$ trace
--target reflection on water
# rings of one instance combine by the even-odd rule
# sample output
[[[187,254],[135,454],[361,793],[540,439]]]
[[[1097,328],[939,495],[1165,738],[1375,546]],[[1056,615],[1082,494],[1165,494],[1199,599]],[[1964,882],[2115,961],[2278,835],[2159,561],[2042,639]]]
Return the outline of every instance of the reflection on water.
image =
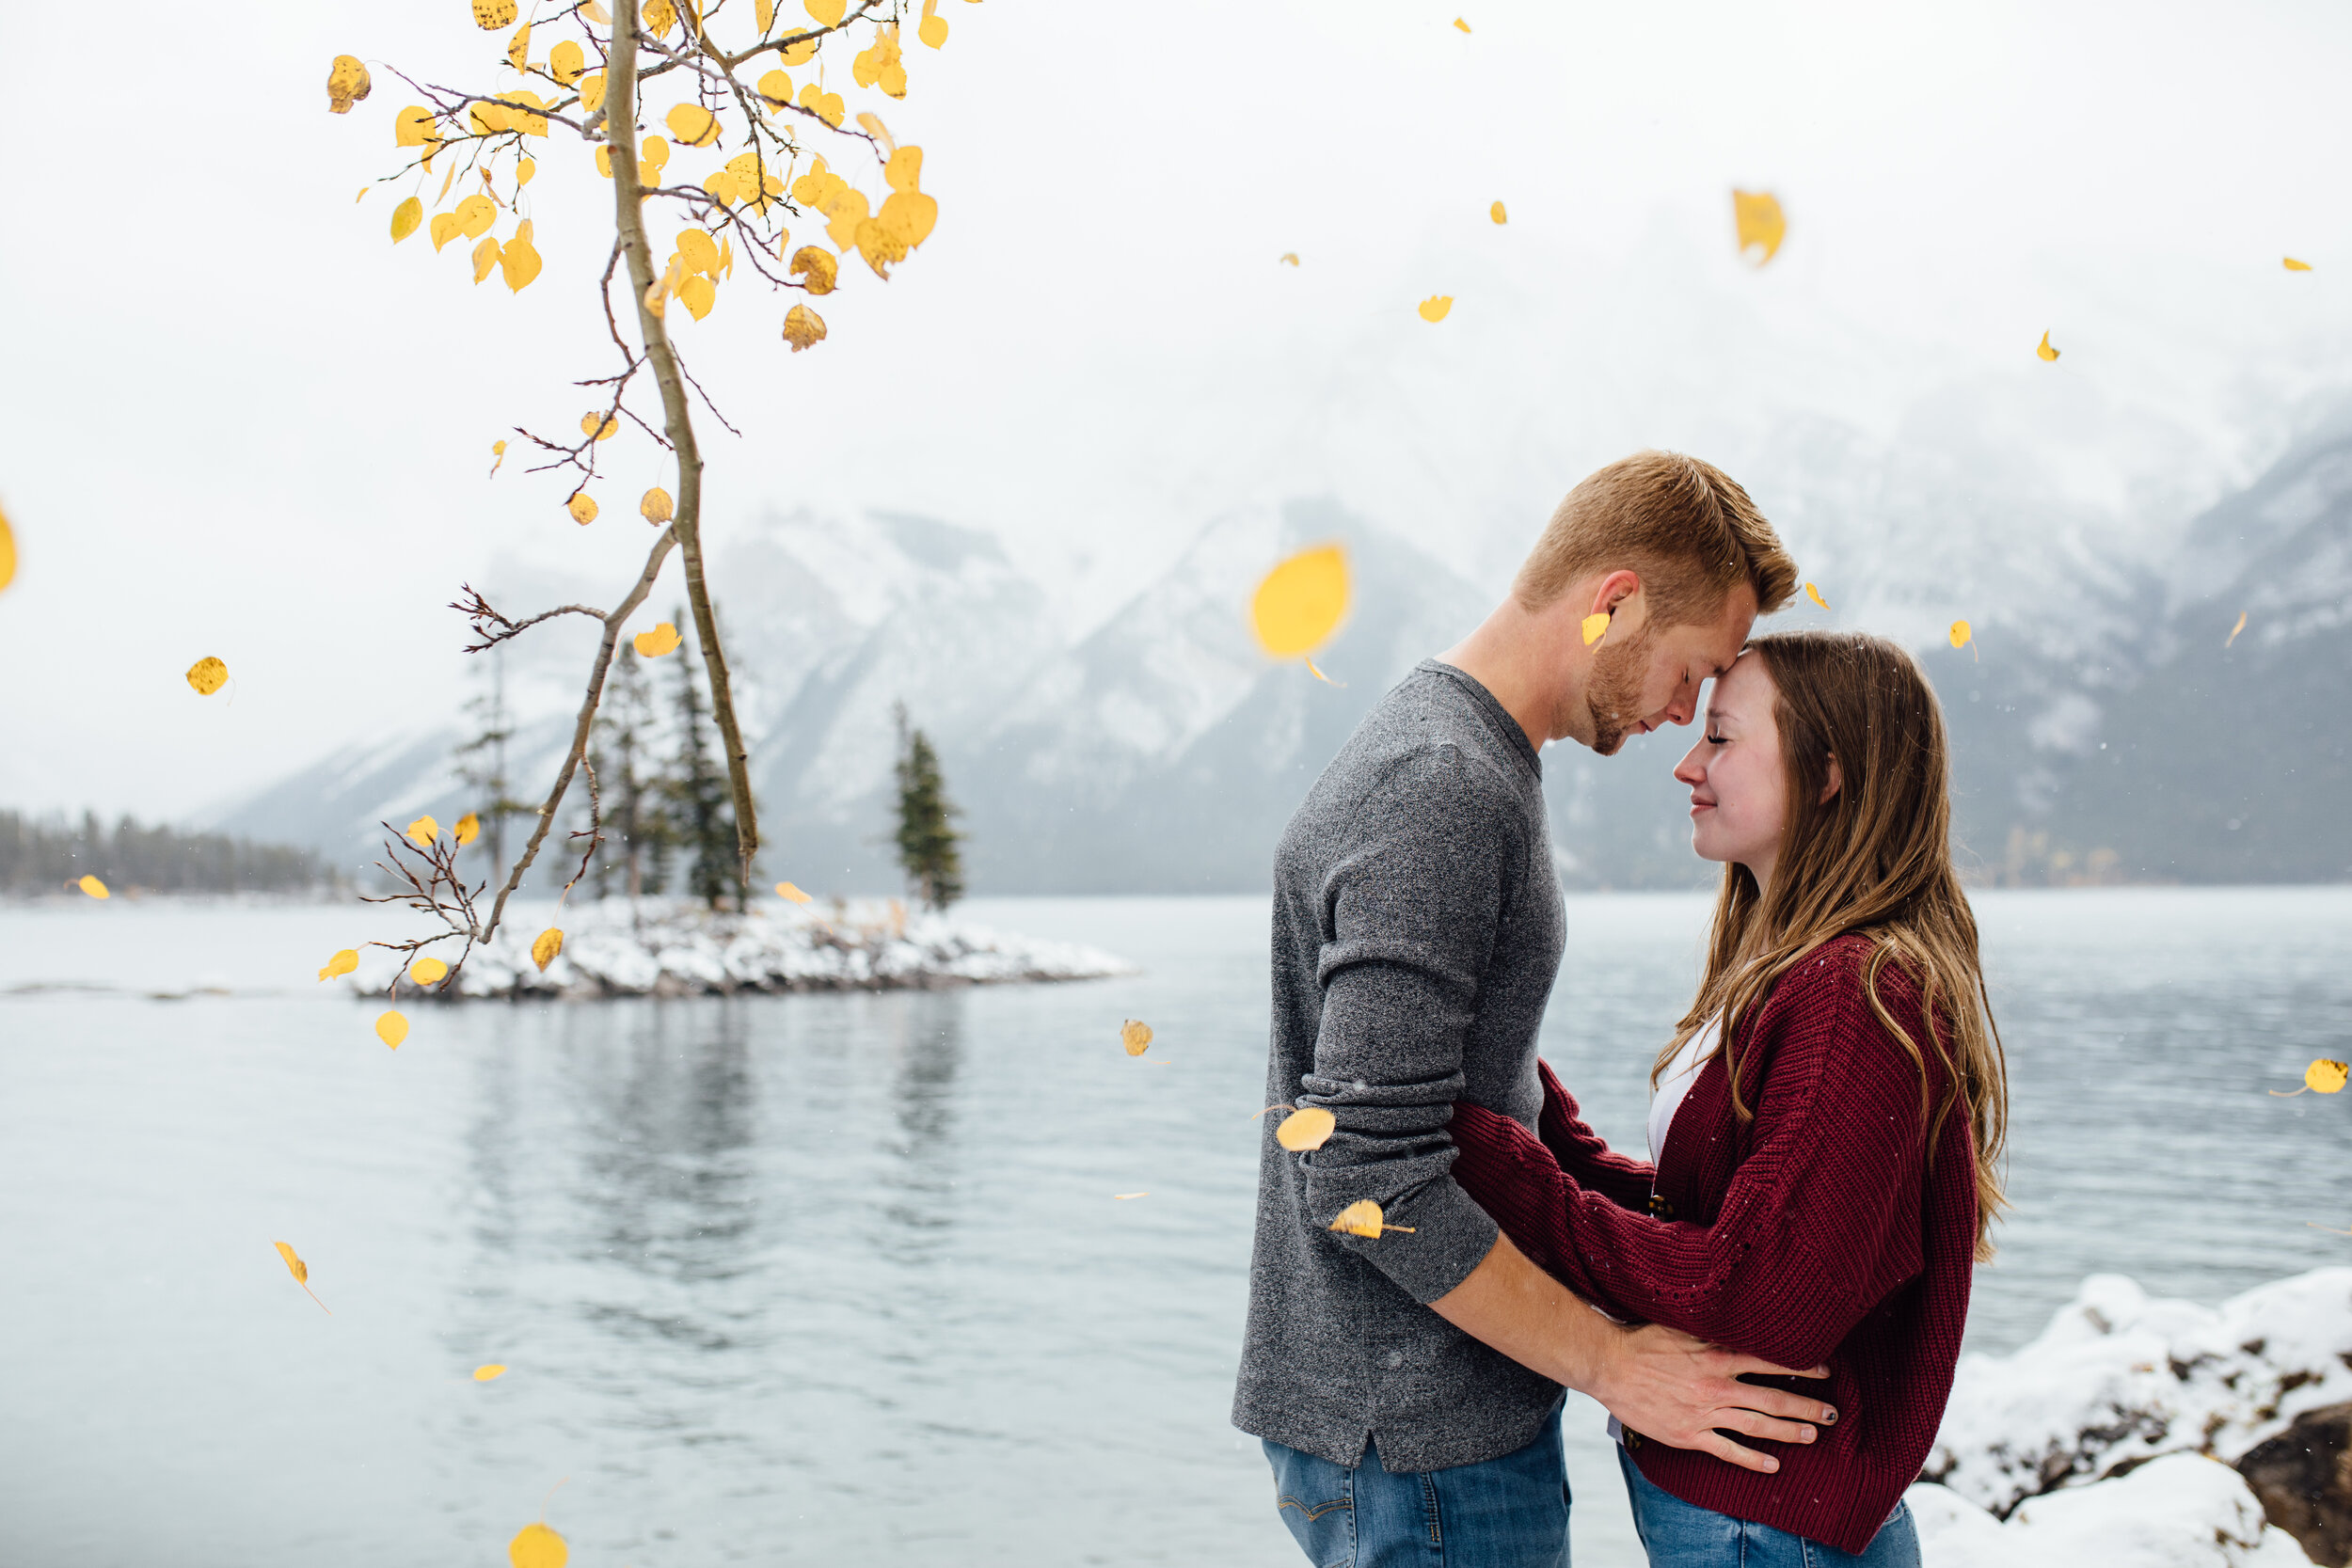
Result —
[[[371,1006],[310,996],[181,1004],[52,998],[0,1003],[0,1230],[12,1268],[0,1306],[0,1562],[157,1560],[194,1565],[491,1563],[547,1497],[581,1568],[737,1562],[1293,1564],[1259,1455],[1225,1420],[1245,1296],[1266,995],[1263,900],[1037,901],[998,915],[1008,927],[1096,942],[1149,964],[1145,975],[1071,987],[414,1010],[415,1032],[396,1054],[373,1042]],[[2124,1269],[2157,1290],[2208,1298],[2345,1254],[2306,1220],[2352,1224],[2342,1191],[2352,1097],[2267,1098],[2352,1035],[2352,893],[1994,895],[1979,904],[2015,1084],[2014,1217],[1978,1285],[1974,1342],[2016,1343],[2091,1269]],[[1606,1134],[1639,1148],[1648,1059],[1691,989],[1706,905],[1687,897],[1573,900],[1568,955],[1542,1043]],[[342,914],[148,911],[143,940],[301,959],[341,944]],[[1580,1562],[1637,1561],[1596,1411],[1572,1401],[1569,1438]],[[39,915],[0,911],[0,958],[72,946]],[[296,1243],[332,1318],[294,1289],[267,1245]],[[1159,1033],[1146,1059],[1127,1058],[1115,1033],[1133,1015]],[[103,976],[102,950],[88,943],[72,972]]]

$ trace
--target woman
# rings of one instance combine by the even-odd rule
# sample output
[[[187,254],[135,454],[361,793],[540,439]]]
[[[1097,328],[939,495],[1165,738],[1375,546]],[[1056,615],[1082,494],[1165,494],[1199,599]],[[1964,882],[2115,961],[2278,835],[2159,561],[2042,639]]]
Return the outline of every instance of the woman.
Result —
[[[1715,686],[1704,736],[1675,771],[1691,789],[1695,852],[1727,863],[1698,996],[1652,1071],[1651,1164],[1610,1153],[1547,1068],[1539,1133],[1476,1105],[1456,1105],[1454,1176],[1530,1257],[1611,1315],[1661,1323],[1785,1366],[1831,1365],[1826,1400],[1841,1416],[1807,1445],[1754,1442],[1781,1461],[1770,1476],[1624,1433],[1620,1459],[1652,1568],[1917,1565],[1917,1538],[1901,1498],[1933,1443],[1962,1340],[1973,1262],[1989,1256],[1988,1225],[2004,1202],[1996,1171],[2007,1109],[2003,1059],[1979,973],[1976,925],[1950,865],[1946,739],[1933,694],[1905,651],[1876,637],[1809,632],[1757,638]]]

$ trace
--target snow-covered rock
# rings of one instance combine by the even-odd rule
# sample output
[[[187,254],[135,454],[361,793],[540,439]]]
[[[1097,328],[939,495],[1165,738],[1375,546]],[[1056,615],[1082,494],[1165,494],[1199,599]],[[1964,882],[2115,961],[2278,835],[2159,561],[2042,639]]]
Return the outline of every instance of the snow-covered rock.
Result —
[[[615,899],[556,909],[540,906],[511,908],[494,942],[467,957],[453,988],[421,990],[403,976],[398,994],[414,999],[570,997],[930,988],[970,984],[1090,979],[1135,973],[1135,965],[1093,947],[1003,933],[939,914],[911,914],[893,900],[799,908],[756,905],[747,914],[719,914],[684,901]],[[351,982],[360,992],[380,994],[393,976],[393,958],[369,949]],[[533,940],[550,925],[564,930],[562,952],[542,973],[530,956]],[[455,966],[459,945],[453,941],[426,951]]]
[[[2212,1307],[2149,1296],[2128,1277],[2091,1275],[2038,1338],[2009,1356],[1964,1355],[1925,1476],[1995,1516],[2006,1517],[2025,1499],[2102,1480],[2167,1453],[2193,1452],[2233,1464],[2307,1411],[2352,1401],[2352,1268],[2333,1266],[2265,1284]]]
[[[2309,1568],[2310,1560],[2292,1536],[2265,1523],[2264,1509],[2239,1475],[2225,1464],[2197,1454],[2174,1453],[2150,1462],[2119,1478],[2057,1491],[2024,1502],[2004,1522],[1948,1487],[1920,1482],[1906,1494],[1918,1529],[1924,1568]]]

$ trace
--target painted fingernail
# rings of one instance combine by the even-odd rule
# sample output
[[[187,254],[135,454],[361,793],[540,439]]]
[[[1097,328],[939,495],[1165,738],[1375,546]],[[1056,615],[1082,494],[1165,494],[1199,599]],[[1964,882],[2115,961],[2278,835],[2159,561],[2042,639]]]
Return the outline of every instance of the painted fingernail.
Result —
[[[1838,1413],[1835,1407],[1824,1406],[1821,1419],[1824,1424],[1835,1424],[1838,1418]]]

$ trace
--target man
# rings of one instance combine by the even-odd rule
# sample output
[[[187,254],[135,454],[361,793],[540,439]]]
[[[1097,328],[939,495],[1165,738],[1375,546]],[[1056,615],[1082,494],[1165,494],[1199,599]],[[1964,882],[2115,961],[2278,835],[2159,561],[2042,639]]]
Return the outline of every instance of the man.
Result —
[[[1337,1127],[1319,1149],[1300,1156],[1263,1138],[1249,1312],[1233,1421],[1266,1443],[1282,1516],[1316,1565],[1566,1568],[1568,1503],[1558,1423],[1563,1385],[1587,1393],[1641,1433],[1769,1471],[1778,1463],[1722,1433],[1806,1442],[1836,1413],[1813,1398],[1735,1381],[1741,1372],[1788,1371],[1661,1328],[1615,1325],[1530,1263],[1451,1178],[1450,1111],[1461,1098],[1534,1125],[1541,1105],[1535,1037],[1564,947],[1564,916],[1540,786],[1539,747],[1563,737],[1612,755],[1629,735],[1692,720],[1702,684],[1731,665],[1756,619],[1790,597],[1796,568],[1745,492],[1714,467],[1655,451],[1611,465],[1580,483],[1556,511],[1502,604],[1458,645],[1422,664],[1377,705],[1314,784],[1277,850],[1269,1101],[1327,1107]],[[1368,1198],[1383,1216],[1377,1236],[1331,1229],[1342,1211]]]

